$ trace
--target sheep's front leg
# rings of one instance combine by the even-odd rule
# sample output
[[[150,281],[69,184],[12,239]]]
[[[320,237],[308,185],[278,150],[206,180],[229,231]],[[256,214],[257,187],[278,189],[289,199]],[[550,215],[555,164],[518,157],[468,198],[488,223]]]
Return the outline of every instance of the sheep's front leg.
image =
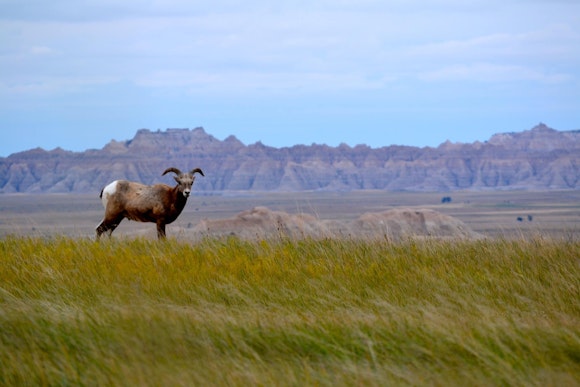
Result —
[[[159,221],[155,224],[157,224],[157,231],[158,239],[165,239],[166,237],[165,227],[165,223],[161,221]]]

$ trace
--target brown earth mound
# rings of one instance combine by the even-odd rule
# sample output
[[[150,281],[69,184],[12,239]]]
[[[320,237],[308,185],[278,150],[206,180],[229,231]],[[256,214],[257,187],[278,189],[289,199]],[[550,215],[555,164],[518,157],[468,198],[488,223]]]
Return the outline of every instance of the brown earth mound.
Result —
[[[285,212],[273,211],[265,207],[256,207],[250,210],[244,211],[231,218],[214,220],[204,219],[193,230],[196,236],[222,237],[227,236],[235,236],[246,239],[267,238],[282,236],[301,239],[308,237],[315,238],[334,237],[373,238],[386,237],[392,239],[398,239],[410,237],[467,238],[477,238],[478,234],[472,231],[469,227],[459,220],[432,210],[422,209],[395,209],[377,213],[366,213],[353,221],[326,221],[307,214],[289,214]]]
[[[214,220],[204,219],[194,229],[194,233],[204,236],[218,237],[227,236],[237,236],[244,239],[263,238],[269,238],[279,236],[286,236],[294,238],[315,237],[322,237],[328,234],[328,231],[323,224],[314,217],[307,214],[299,214],[295,215],[277,211],[273,211],[265,207],[256,207],[252,209],[244,211],[231,218]]]
[[[377,213],[365,213],[352,223],[351,230],[358,230],[357,234],[367,237],[373,237],[384,236],[397,239],[399,238],[419,236],[446,238],[474,238],[478,235],[461,221],[448,215],[445,215],[433,210],[423,209],[395,209]]]

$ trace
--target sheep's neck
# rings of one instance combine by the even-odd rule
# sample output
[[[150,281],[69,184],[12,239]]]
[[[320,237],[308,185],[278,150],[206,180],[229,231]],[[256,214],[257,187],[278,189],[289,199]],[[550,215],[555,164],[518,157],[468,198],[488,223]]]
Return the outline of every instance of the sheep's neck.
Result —
[[[179,190],[179,186],[175,186],[173,190],[173,198],[174,208],[178,211],[177,215],[179,215],[185,206],[187,199]]]

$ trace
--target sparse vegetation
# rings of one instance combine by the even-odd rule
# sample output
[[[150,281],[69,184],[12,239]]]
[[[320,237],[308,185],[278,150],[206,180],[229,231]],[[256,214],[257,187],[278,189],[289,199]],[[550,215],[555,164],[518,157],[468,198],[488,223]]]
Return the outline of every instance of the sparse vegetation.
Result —
[[[277,240],[252,242],[235,239],[208,239],[194,245],[172,239],[163,243],[144,239],[116,239],[101,242],[65,237],[7,237],[0,240],[0,385],[526,385],[580,385],[580,242],[572,239],[481,240],[475,241],[406,240],[402,242],[338,240]]]

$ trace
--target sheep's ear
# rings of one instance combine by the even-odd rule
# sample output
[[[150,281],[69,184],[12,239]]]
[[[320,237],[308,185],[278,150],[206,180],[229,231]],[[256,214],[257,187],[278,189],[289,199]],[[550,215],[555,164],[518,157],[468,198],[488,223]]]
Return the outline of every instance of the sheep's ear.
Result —
[[[176,182],[179,183],[180,183],[180,180],[178,176],[175,176],[173,177]]]

